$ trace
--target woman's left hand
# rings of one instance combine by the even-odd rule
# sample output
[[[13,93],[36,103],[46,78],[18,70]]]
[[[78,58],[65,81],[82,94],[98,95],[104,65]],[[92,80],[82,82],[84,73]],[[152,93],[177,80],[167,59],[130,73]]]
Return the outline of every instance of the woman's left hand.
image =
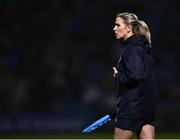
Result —
[[[116,68],[117,67],[113,67],[113,77],[115,77],[115,76],[118,72]]]

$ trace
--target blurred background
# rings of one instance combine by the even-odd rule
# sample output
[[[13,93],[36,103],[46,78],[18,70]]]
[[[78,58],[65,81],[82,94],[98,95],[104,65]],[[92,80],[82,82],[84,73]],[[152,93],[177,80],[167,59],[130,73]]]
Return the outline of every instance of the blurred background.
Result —
[[[112,111],[114,107],[114,100],[116,96],[114,89],[114,82],[112,76],[112,67],[116,65],[120,50],[120,47],[113,34],[113,28],[116,14],[120,12],[132,12],[138,15],[138,17],[146,22],[151,30],[154,61],[156,73],[157,83],[159,89],[158,94],[157,133],[167,133],[172,132],[178,134],[180,131],[180,63],[180,42],[179,44],[180,21],[179,2],[176,0],[141,0],[137,1],[127,0],[110,0],[106,1],[102,0],[75,0],[71,1],[67,0],[1,0],[0,3],[0,137],[5,137],[10,134],[27,134],[57,134],[62,137],[72,134],[82,135],[81,131],[95,120]],[[95,132],[96,133],[109,133],[109,137],[112,137],[114,125],[112,121]]]

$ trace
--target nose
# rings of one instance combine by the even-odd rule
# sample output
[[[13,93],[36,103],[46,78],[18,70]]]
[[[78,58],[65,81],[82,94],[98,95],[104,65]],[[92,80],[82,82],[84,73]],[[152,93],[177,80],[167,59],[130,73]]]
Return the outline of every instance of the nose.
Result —
[[[116,29],[116,26],[114,26],[113,31],[117,30]]]

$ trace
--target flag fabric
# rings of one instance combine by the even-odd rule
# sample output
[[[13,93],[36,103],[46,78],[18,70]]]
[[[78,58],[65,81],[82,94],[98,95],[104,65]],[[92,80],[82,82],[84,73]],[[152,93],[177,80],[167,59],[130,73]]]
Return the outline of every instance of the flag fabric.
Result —
[[[106,115],[99,119],[89,126],[82,131],[84,133],[89,133],[100,127],[106,123],[110,121],[115,118],[115,113],[114,112],[110,114],[106,114]]]

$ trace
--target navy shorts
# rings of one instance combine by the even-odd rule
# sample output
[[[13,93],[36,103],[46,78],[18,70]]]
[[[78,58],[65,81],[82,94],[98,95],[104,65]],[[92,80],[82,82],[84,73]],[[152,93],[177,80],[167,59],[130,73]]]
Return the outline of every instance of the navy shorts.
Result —
[[[115,127],[118,128],[125,130],[130,130],[134,132],[139,133],[144,125],[148,124],[154,126],[155,126],[155,122],[152,120],[141,120],[129,119],[123,118],[119,118],[116,120]]]

